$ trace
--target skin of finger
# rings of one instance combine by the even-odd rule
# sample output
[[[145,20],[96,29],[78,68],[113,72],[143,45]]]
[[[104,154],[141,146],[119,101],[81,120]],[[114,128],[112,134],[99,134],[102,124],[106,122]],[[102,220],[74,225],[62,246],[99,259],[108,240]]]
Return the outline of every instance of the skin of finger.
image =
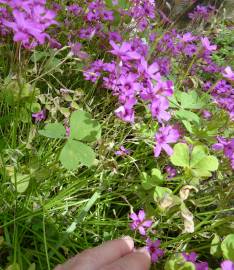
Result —
[[[62,266],[61,265],[56,267],[55,270],[97,270],[101,268],[105,265],[107,265],[132,252],[134,248],[134,241],[129,237],[124,238],[116,240],[109,241],[105,243],[100,246],[90,249],[88,249],[79,254],[72,258]]]
[[[130,269],[139,270],[148,270],[150,267],[151,263],[151,259],[149,253],[145,250],[140,250],[127,255],[123,257],[111,264],[104,267],[98,270],[132,270]]]

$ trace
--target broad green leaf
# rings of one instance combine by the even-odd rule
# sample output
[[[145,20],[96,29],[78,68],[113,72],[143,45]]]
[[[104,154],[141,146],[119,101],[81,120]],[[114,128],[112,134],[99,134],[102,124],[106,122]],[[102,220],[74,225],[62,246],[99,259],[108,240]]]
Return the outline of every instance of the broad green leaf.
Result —
[[[65,128],[64,127],[61,123],[50,123],[52,124],[47,124],[43,130],[39,130],[38,133],[43,136],[50,138],[55,138],[60,139],[65,138],[66,132]]]
[[[149,175],[145,172],[142,172],[141,175],[141,181],[142,187],[146,190],[148,190],[152,188],[152,183],[151,183]]]
[[[222,253],[221,252],[221,243],[220,238],[216,233],[211,243],[210,252],[210,254],[216,257],[221,257]]]
[[[41,105],[39,103],[35,102],[33,103],[32,103],[31,107],[31,111],[32,113],[36,113],[40,111],[41,111]]]
[[[186,120],[182,120],[182,122],[187,130],[188,132],[192,134],[193,132],[193,128],[190,122]]]
[[[206,171],[216,171],[218,168],[219,164],[218,159],[214,156],[206,156],[203,158],[197,163],[193,166],[193,168]]]
[[[172,190],[169,189],[169,188],[157,186],[155,188],[154,195],[154,199],[155,201],[160,200],[165,196],[168,194],[170,194],[168,195],[172,194]]]
[[[195,270],[196,268],[195,269],[195,264],[191,262],[185,262],[182,266],[177,269],[180,270]]]
[[[69,170],[73,170],[77,168],[79,164],[80,163],[85,166],[90,167],[93,163],[95,159],[95,154],[93,150],[89,146],[77,141],[70,139],[66,142],[66,143],[61,152],[59,158],[64,167]]]
[[[156,168],[153,168],[151,171],[151,176],[152,182],[158,185],[160,185],[164,182],[163,177],[160,170]]]
[[[230,234],[226,236],[221,245],[221,249],[223,253],[224,258],[230,260],[234,261],[234,234]]]
[[[205,157],[206,155],[204,147],[200,145],[196,146],[195,146],[192,151],[190,165],[190,167],[193,167]]]
[[[100,125],[96,120],[92,120],[90,114],[84,111],[80,110],[76,111],[77,112],[72,113],[70,121],[70,127],[71,129],[70,138],[73,138],[79,140],[89,141],[93,141],[100,138],[101,134],[101,129]]]
[[[200,109],[205,105],[203,101],[201,100],[196,91],[195,92],[194,90],[187,93],[183,92],[181,93],[180,98],[181,106],[185,109]]]
[[[175,114],[178,119],[185,120],[190,122],[194,122],[198,124],[200,123],[200,119],[198,115],[193,112],[186,110],[180,109],[182,110],[177,111]]]
[[[171,161],[173,165],[178,166],[185,167],[189,167],[189,148],[187,144],[181,143],[179,143],[174,146],[174,150],[173,154],[170,158]]]
[[[156,186],[161,185],[164,181],[163,182],[163,177],[160,170],[155,168],[151,170],[151,176],[149,176],[146,172],[142,172],[141,177],[141,183],[144,189],[147,190],[154,188]]]
[[[20,173],[16,174],[16,178],[13,174],[11,177],[11,181],[12,183],[15,187],[18,193],[24,193],[27,189],[29,185],[30,180],[30,176],[26,174],[18,174]]]

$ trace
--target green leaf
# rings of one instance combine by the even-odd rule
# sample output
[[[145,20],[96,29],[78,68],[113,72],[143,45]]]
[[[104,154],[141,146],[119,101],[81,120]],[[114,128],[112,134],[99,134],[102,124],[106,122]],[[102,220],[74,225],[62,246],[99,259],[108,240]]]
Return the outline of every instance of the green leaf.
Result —
[[[210,254],[216,257],[221,257],[222,253],[221,252],[221,243],[220,238],[216,233],[211,243],[210,252]]]
[[[153,186],[150,180],[150,179],[149,175],[145,172],[142,172],[141,175],[141,181],[142,187],[146,190],[148,190],[152,188]]]
[[[20,173],[16,174],[16,178],[13,174],[11,177],[11,181],[12,183],[15,187],[18,193],[24,193],[27,189],[29,185],[30,180],[30,176],[26,174],[18,174]]]
[[[170,158],[171,161],[173,165],[178,166],[185,167],[189,167],[189,148],[187,144],[181,143],[179,143],[174,146],[174,150],[173,154]]]
[[[169,195],[173,193],[172,192],[169,188],[157,186],[155,188],[154,195],[154,199],[155,201],[163,199],[168,193]]]
[[[40,111],[41,111],[41,107],[39,103],[35,102],[31,104],[31,111],[32,113],[36,113]]]
[[[193,149],[191,156],[190,166],[193,167],[205,157],[206,155],[204,147],[201,145],[197,145],[199,146],[195,146]]]
[[[160,170],[156,168],[153,168],[151,171],[151,181],[156,184],[159,185],[163,184],[164,180],[163,181],[163,177]]]
[[[218,159],[214,156],[206,156],[202,158],[201,159],[201,160],[192,167],[200,170],[212,171],[216,171],[218,168],[219,164]]]
[[[182,120],[182,122],[189,133],[193,134],[193,128],[190,122],[186,120]]]
[[[203,101],[200,98],[195,90],[194,90],[187,93],[183,92],[180,94],[180,98],[181,106],[185,109],[200,109],[205,105]]]
[[[182,120],[186,120],[190,122],[194,122],[198,124],[200,123],[200,119],[198,115],[193,112],[181,109],[182,110],[176,111],[176,113],[175,114],[177,118]]]
[[[69,170],[73,170],[77,168],[79,164],[80,163],[85,166],[90,167],[94,162],[95,158],[95,154],[93,150],[89,146],[77,141],[70,139],[66,142],[66,143],[61,152],[59,158],[64,167]]]
[[[160,185],[164,182],[163,177],[160,170],[155,168],[151,170],[151,176],[149,176],[146,172],[142,172],[141,177],[141,183],[144,189],[147,190],[154,188],[156,186]]]
[[[234,261],[234,234],[230,234],[226,236],[221,245],[221,247],[223,254],[224,258],[230,260]]]
[[[66,132],[66,131],[64,127],[61,123],[50,123],[52,124],[47,124],[43,130],[39,130],[38,133],[43,136],[50,138],[54,138],[61,139],[65,138]]]
[[[92,120],[90,114],[81,110],[75,111],[77,112],[72,113],[70,121],[70,127],[71,129],[70,138],[73,138],[79,140],[89,141],[93,141],[99,139],[101,135],[101,127],[99,123],[95,120]]]

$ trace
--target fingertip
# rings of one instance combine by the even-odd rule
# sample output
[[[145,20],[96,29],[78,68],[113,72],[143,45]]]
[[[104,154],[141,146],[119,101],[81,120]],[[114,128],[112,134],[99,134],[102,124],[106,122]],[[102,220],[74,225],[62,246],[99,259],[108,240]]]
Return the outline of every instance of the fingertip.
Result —
[[[134,243],[133,239],[129,236],[124,236],[120,239],[123,240],[128,247],[131,251],[134,249]]]

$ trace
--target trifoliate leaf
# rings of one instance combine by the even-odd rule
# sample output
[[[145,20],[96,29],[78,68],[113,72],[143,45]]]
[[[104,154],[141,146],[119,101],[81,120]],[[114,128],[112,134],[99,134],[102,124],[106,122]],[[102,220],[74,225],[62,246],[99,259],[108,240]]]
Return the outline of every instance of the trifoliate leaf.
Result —
[[[51,124],[47,124],[43,130],[39,130],[38,133],[43,136],[50,138],[62,139],[65,138],[66,132],[65,128],[64,127],[61,123],[49,123]]]
[[[174,150],[173,154],[170,158],[171,161],[173,165],[183,167],[189,167],[189,148],[187,144],[181,143],[179,143],[174,146]]]
[[[230,234],[226,236],[221,245],[221,249],[223,253],[223,257],[226,259],[234,261],[234,234]]]
[[[80,142],[70,139],[66,142],[66,143],[61,152],[59,158],[64,167],[69,170],[73,170],[77,168],[79,164],[80,163],[85,166],[90,167],[94,162],[95,158],[95,154],[91,147]]]
[[[99,123],[95,120],[91,119],[91,115],[85,111],[79,110],[73,113],[72,113],[70,121],[70,127],[71,131],[70,134],[70,138],[75,138],[73,139],[88,141],[93,141],[99,139],[101,135],[101,127]]]

